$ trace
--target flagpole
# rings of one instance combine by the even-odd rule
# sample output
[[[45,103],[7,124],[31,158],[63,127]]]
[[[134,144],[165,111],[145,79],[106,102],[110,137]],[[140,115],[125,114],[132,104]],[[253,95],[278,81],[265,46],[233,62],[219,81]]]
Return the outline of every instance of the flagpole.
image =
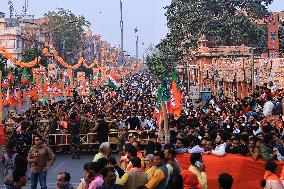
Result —
[[[164,114],[164,126],[165,138],[164,142],[165,140],[165,144],[169,143],[168,128],[168,113],[166,108],[165,103],[163,100],[161,103],[161,107]]]
[[[159,116],[159,121],[158,119],[159,128],[159,136],[158,134],[159,138],[158,136],[159,142],[161,142],[163,141],[162,123],[161,120],[162,119],[162,115],[160,111]],[[162,102],[161,103],[162,105]]]

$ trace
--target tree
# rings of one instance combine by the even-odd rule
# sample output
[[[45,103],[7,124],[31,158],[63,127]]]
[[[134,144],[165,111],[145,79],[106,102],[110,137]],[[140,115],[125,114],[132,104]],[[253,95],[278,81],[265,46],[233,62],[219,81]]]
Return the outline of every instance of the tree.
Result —
[[[39,68],[40,66],[40,65],[46,68],[47,70],[48,65],[48,61],[46,56],[43,55],[41,51],[40,51],[36,48],[30,48],[32,49],[28,49],[23,52],[23,56],[22,61],[25,62],[29,62],[36,59],[37,57],[41,57],[40,63],[39,61],[38,64],[36,64],[35,68]],[[19,76],[19,79],[23,74],[25,71],[25,74],[30,74],[28,75],[32,76],[32,68],[24,68],[16,67],[18,68],[13,71]],[[31,80],[31,77],[30,78]]]
[[[34,60],[38,57],[41,57],[40,63],[36,64],[35,68],[39,68],[39,64],[40,65],[46,68],[47,68],[48,64],[47,57],[42,54],[37,48],[30,48],[32,49],[28,49],[23,52],[23,56],[22,61],[24,62],[28,62]]]
[[[269,15],[268,6],[274,0],[259,0],[255,1],[233,0],[173,0],[171,4],[166,7],[167,24],[169,29],[169,32],[165,39],[163,39],[157,47],[163,55],[166,64],[179,64],[183,63],[184,55],[190,55],[191,51],[197,48],[198,39],[203,35],[215,39],[216,45],[243,45],[258,47],[264,50],[267,46],[267,27],[257,25],[257,20],[265,18]]]
[[[89,22],[85,18],[84,16],[77,16],[69,10],[66,10],[61,8],[56,11],[49,12],[44,16],[47,20],[46,26],[48,31],[49,31],[55,47],[60,55],[67,61],[72,64],[77,63],[78,58],[80,54],[81,43],[84,36],[84,27],[88,26]]]
[[[0,56],[0,71],[2,71],[2,78],[6,77],[8,73],[8,70],[6,68],[7,64],[7,60],[1,53]]]
[[[162,60],[159,54],[157,53],[158,54],[147,55],[146,59],[146,63],[148,67],[150,72],[155,75],[158,76],[162,76],[163,74],[166,70],[166,69],[165,65],[161,62]]]
[[[31,77],[32,73],[32,68],[22,68],[18,66],[11,67],[7,68],[7,58],[5,58],[1,53],[0,55],[0,71],[2,71],[2,78],[4,78],[9,74],[7,73],[12,72],[15,77],[15,84],[17,84],[20,82],[21,76],[22,76],[24,72],[30,75]],[[32,61],[38,57],[41,57],[39,64],[38,64],[36,64],[35,68],[39,68],[39,65],[40,64],[41,65],[46,68],[47,68],[48,62],[47,63],[47,58],[44,56],[42,54],[39,50],[35,48],[31,48],[31,49],[26,50],[23,52],[22,59],[21,61],[25,62],[29,62]]]

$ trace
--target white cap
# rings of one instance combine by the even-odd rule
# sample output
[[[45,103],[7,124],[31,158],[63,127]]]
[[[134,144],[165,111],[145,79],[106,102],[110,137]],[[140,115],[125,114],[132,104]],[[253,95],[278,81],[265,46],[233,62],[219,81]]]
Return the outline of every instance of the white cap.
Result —
[[[149,154],[146,156],[150,161],[154,161],[154,155],[153,154]]]
[[[108,142],[104,142],[100,145],[99,149],[101,150],[105,148],[107,149],[110,148],[110,144]]]

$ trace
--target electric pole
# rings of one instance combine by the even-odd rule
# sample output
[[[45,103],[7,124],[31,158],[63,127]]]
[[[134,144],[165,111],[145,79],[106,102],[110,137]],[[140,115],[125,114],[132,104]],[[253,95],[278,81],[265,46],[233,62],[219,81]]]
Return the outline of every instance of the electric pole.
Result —
[[[11,19],[14,15],[14,8],[13,4],[11,0],[8,1],[10,13],[10,17]]]
[[[122,0],[120,0],[120,8],[121,18],[120,22],[121,32],[121,56],[122,66],[124,63],[124,55],[123,40],[123,7]]]
[[[136,39],[136,58],[138,61],[138,50],[139,46],[138,48],[139,42],[139,36],[137,34]]]
[[[254,94],[254,48],[252,48],[251,51],[251,81],[252,87],[251,85],[252,89],[251,87],[251,93]]]
[[[138,48],[139,42],[139,35],[136,35],[136,56],[135,54],[136,58],[136,61],[138,61],[138,50],[139,46]],[[135,35],[138,31],[138,28],[137,27],[134,29]]]

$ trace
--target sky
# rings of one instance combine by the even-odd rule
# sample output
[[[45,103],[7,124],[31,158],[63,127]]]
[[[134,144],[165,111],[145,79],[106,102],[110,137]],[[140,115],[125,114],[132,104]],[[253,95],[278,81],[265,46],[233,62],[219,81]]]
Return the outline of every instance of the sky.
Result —
[[[151,44],[158,44],[161,39],[164,38],[168,30],[166,24],[166,18],[164,15],[165,11],[164,7],[169,4],[170,4],[171,0],[123,0],[124,22],[124,48],[131,56],[135,56],[135,49],[136,35],[139,34],[139,57],[141,58],[145,49]],[[95,34],[100,34],[103,40],[110,42],[114,46],[118,46],[120,43],[120,4],[119,0],[29,0],[28,14],[33,14],[36,18],[43,17],[44,13],[55,10],[57,8],[64,8],[70,10],[76,14],[85,16],[92,24],[92,29]],[[284,10],[284,0],[274,0],[273,4],[268,8],[272,11],[279,11]],[[0,0],[0,12],[5,12],[7,17],[9,16],[9,9],[8,0]],[[24,0],[12,0],[17,14],[21,13]],[[137,34],[133,33],[136,26],[139,30]]]

